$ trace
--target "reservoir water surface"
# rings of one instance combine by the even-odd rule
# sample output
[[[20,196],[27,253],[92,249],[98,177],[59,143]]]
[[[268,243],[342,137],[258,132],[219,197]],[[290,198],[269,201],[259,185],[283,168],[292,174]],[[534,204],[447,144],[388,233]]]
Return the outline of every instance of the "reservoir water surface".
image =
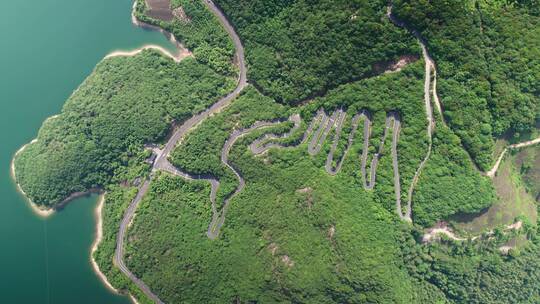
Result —
[[[52,303],[57,304],[88,303],[113,304],[130,302],[126,297],[115,295],[108,290],[94,273],[90,264],[90,249],[95,233],[94,209],[97,201],[96,196],[79,199],[71,203],[62,211],[47,219],[41,219],[32,212],[10,178],[10,161],[17,149],[34,138],[41,124],[47,117],[58,113],[69,96],[107,53],[118,49],[129,50],[150,43],[160,45],[169,49],[174,48],[160,33],[146,31],[131,25],[131,0],[31,0],[27,1],[3,1],[0,13],[0,231],[0,303]]]

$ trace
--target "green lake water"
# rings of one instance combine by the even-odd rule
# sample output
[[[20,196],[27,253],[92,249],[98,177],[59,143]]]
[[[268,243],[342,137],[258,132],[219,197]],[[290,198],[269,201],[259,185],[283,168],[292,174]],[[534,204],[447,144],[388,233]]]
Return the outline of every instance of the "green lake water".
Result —
[[[115,295],[108,290],[94,273],[90,264],[90,249],[95,233],[94,208],[97,200],[96,196],[79,199],[71,203],[62,211],[45,220],[34,215],[16,189],[10,177],[9,170],[11,158],[17,149],[34,138],[44,119],[59,112],[64,102],[106,54],[117,49],[132,49],[148,43],[158,44],[171,49],[172,45],[159,33],[146,31],[132,26],[130,17],[132,2],[128,0],[36,0],[24,1],[3,1],[0,13],[0,244],[0,303],[59,303],[130,303],[126,297]]]

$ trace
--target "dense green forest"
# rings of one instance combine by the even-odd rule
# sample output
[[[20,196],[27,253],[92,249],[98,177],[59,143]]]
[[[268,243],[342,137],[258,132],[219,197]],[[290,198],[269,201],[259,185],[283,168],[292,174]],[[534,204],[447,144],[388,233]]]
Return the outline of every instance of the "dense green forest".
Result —
[[[246,49],[250,84],[230,106],[208,118],[186,135],[168,158],[174,166],[186,172],[213,176],[221,182],[217,195],[218,210],[240,184],[233,171],[221,162],[222,147],[233,131],[251,127],[255,122],[283,120],[298,112],[302,119],[300,130],[280,142],[290,146],[255,156],[247,146],[267,133],[285,134],[293,125],[289,122],[245,135],[232,147],[228,162],[246,179],[246,187],[232,199],[218,239],[210,240],[206,233],[212,218],[209,182],[187,180],[161,172],[152,173],[150,189],[140,204],[127,236],[125,263],[165,303],[540,303],[540,241],[534,216],[518,216],[510,220],[521,223],[522,228],[484,227],[476,239],[456,240],[443,236],[433,242],[422,241],[428,228],[442,222],[460,233],[456,217],[481,215],[503,199],[496,181],[480,173],[492,165],[496,141],[503,137],[510,142],[529,137],[539,125],[540,56],[540,3],[536,0],[510,1],[482,0],[453,1],[393,0],[393,13],[420,34],[436,64],[438,92],[444,113],[436,116],[435,130],[430,138],[424,100],[425,68],[415,36],[389,22],[386,1],[302,0],[244,1],[216,0],[238,32]],[[187,18],[163,22],[146,16],[146,1],[137,1],[136,18],[172,32],[195,56],[177,63],[149,49],[133,57],[114,57],[103,60],[67,102],[59,115],[44,122],[36,140],[15,158],[16,180],[32,201],[51,208],[73,193],[98,188],[107,192],[103,213],[103,240],[93,257],[112,285],[149,304],[140,290],[112,264],[120,222],[142,179],[150,178],[149,151],[143,145],[163,143],[173,123],[180,123],[209,106],[234,89],[236,68],[233,64],[234,47],[224,28],[200,0],[172,0],[172,9],[182,8]],[[343,155],[351,128],[350,117],[363,110],[369,111],[372,121],[368,164],[382,145],[374,190],[364,190],[360,156],[364,150],[362,126],[358,130],[338,175],[327,174],[325,164],[335,130],[331,130],[319,154],[311,155],[301,137],[320,108],[329,114],[341,108],[348,116],[335,153],[336,159]],[[510,152],[503,165],[527,194],[539,199],[540,154],[537,146]],[[412,224],[401,220],[397,213],[390,137],[382,142],[387,114],[395,112],[401,123],[397,146],[401,204],[405,207],[414,176],[431,147],[430,156],[412,192]],[[391,63],[406,56],[413,61],[399,71],[381,74]]]
[[[190,133],[179,147],[172,154],[171,161],[177,167],[194,174],[208,174],[220,178],[222,183],[218,198],[224,198],[234,190],[237,182],[235,177],[220,160],[222,147],[233,129],[247,128],[257,121],[274,119],[279,117],[283,118],[292,113],[300,113],[308,122],[317,110],[322,109],[329,113],[339,108],[347,109],[350,118],[362,110],[367,110],[373,115],[374,129],[370,141],[370,154],[377,150],[382,136],[386,114],[397,109],[403,122],[398,148],[399,152],[400,181],[403,189],[402,193],[404,201],[415,172],[427,149],[426,121],[423,112],[422,87],[423,81],[422,76],[423,66],[420,62],[398,74],[389,74],[383,77],[368,79],[345,85],[329,92],[326,96],[316,99],[304,107],[292,109],[276,104],[273,100],[258,93],[252,86],[231,106],[229,117],[221,115],[198,127],[197,132]],[[359,169],[358,156],[352,153],[361,151],[363,144],[361,131],[349,156],[343,166],[350,167],[359,186],[362,178]],[[394,193],[393,186],[388,186],[377,199],[391,211],[396,207],[386,199]],[[386,180],[391,185],[393,180],[392,172],[377,172],[378,178]],[[323,165],[327,153],[327,149],[317,157],[319,163]],[[342,132],[342,142],[346,140],[348,133]],[[392,90],[397,86],[402,90]],[[387,147],[385,155],[390,155]],[[383,162],[388,159],[383,157]],[[237,118],[232,120],[230,116]]]
[[[140,214],[136,217],[128,250],[130,267],[150,285],[166,301],[171,303],[184,302],[220,303],[233,301],[246,302],[306,302],[329,303],[358,302],[409,302],[401,300],[410,296],[410,287],[406,274],[400,267],[396,244],[393,240],[394,230],[385,210],[344,188],[343,184],[331,181],[327,175],[313,167],[310,160],[305,158],[284,173],[282,164],[275,162],[280,170],[258,168],[259,180],[252,180],[251,186],[236,200],[220,238],[214,242],[205,237],[208,221],[211,215],[208,199],[209,187],[197,183],[189,184],[175,177],[163,176],[154,182],[151,191],[141,206]],[[317,190],[306,193],[297,192],[308,185]],[[268,184],[268,178],[275,181]],[[335,190],[341,190],[338,197]],[[335,229],[335,235],[328,234]],[[379,213],[379,217],[370,216]]]
[[[294,104],[301,100],[319,95],[338,85],[375,74],[374,64],[395,60],[404,55],[418,55],[418,49],[413,37],[405,34],[405,30],[395,27],[386,17],[386,1],[344,0],[335,1],[323,0],[314,1],[252,0],[235,1],[227,0],[217,0],[216,3],[220,5],[236,27],[246,49],[246,57],[249,65],[248,76],[263,94],[271,96],[279,102]]]
[[[440,244],[421,244],[413,239],[409,231],[405,231],[401,240],[403,256],[411,277],[419,282],[417,294],[422,295],[423,299],[417,303],[536,303],[540,300],[540,274],[539,270],[540,262],[538,256],[540,249],[538,242],[536,227],[528,224],[521,233],[528,236],[531,241],[520,249],[512,250],[509,255],[502,255],[497,248],[509,237],[499,234],[490,239],[479,242],[460,242],[444,241]],[[436,302],[442,293],[444,301]]]
[[[59,115],[46,121],[40,130],[36,142],[28,145],[24,151],[15,159],[17,181],[31,200],[40,205],[54,206],[72,193],[97,188],[102,188],[112,182],[114,177],[123,172],[130,159],[142,153],[143,144],[156,142],[166,137],[172,121],[182,121],[205,108],[230,90],[234,82],[189,58],[178,64],[154,51],[146,51],[134,57],[115,57],[104,60],[69,99]]]
[[[373,193],[364,191],[358,178],[359,164],[352,155],[348,157],[341,173],[332,178],[323,169],[325,154],[312,157],[307,154],[305,144],[293,149],[272,150],[266,155],[255,157],[245,147],[261,133],[256,133],[238,142],[233,149],[230,158],[248,182],[247,188],[234,199],[219,240],[211,241],[204,236],[211,217],[208,184],[198,182],[190,183],[165,174],[153,183],[150,193],[143,203],[130,235],[130,267],[168,302],[267,302],[332,303],[355,302],[405,303],[468,302],[474,303],[535,302],[539,289],[528,280],[536,277],[537,245],[532,243],[504,258],[497,248],[517,234],[524,235],[534,241],[537,228],[528,222],[520,233],[498,234],[495,239],[464,243],[421,244],[421,229],[400,223],[388,201],[392,191],[391,168],[388,155],[383,156],[377,176],[377,185]],[[415,212],[415,222],[426,224],[460,211],[479,211],[493,200],[493,189],[487,179],[480,177],[459,145],[459,138],[444,127],[435,134],[432,168],[426,168],[426,176],[435,184],[422,180],[414,205],[430,211]],[[219,159],[220,150],[232,127],[240,128],[248,126],[257,119],[267,119],[292,112],[249,89],[231,108],[205,122],[176,150],[174,159],[181,165],[186,163],[193,172],[220,174],[222,170]],[[405,89],[389,103],[362,94],[378,90],[388,93],[384,88],[405,87],[417,74],[414,66],[402,73],[363,81],[342,87],[298,111],[309,117],[320,105],[330,110],[344,105],[349,108],[366,107],[374,112],[377,106],[402,108],[405,114],[408,106],[398,102],[413,99],[421,81],[410,88],[410,96]],[[404,125],[404,138],[417,145],[410,155],[421,156],[422,142],[406,137],[407,132],[414,131],[414,116],[404,115],[411,125]],[[401,248],[391,265],[385,265],[385,260],[394,254],[396,246]],[[508,272],[516,266],[521,270],[508,277]],[[512,286],[528,289],[526,293],[518,293]],[[440,196],[430,190],[439,186]],[[438,181],[442,175],[445,179],[442,183]],[[322,150],[328,150],[328,142]]]
[[[352,302],[409,303],[412,298],[411,286],[399,258],[398,245],[395,241],[397,215],[377,202],[373,194],[365,191],[356,177],[359,166],[352,155],[342,174],[332,177],[323,170],[325,155],[309,156],[305,145],[285,150],[273,150],[263,157],[254,157],[245,147],[261,133],[255,133],[242,139],[233,147],[230,159],[250,184],[232,202],[220,238],[212,242],[205,235],[211,216],[208,184],[190,183],[164,174],[153,182],[151,191],[141,205],[129,237],[129,266],[168,302],[193,302],[220,303],[233,301],[246,302],[300,302],[335,303]],[[219,158],[220,150],[231,129],[249,126],[256,120],[287,116],[290,111],[256,92],[252,87],[228,109],[204,122],[175,153],[175,161],[190,165],[190,170],[205,173],[209,171],[217,175],[222,170]],[[418,98],[417,108],[422,106],[421,96],[415,89],[422,88],[419,79],[407,92],[385,91],[371,100],[384,100],[384,93],[397,94],[395,104],[407,100],[407,93]],[[415,80],[414,68],[409,75],[389,76],[387,81],[394,84]],[[375,104],[358,97],[349,106],[353,110]],[[381,178],[378,182],[382,191],[392,185],[392,181]],[[367,93],[369,84],[363,82],[356,84],[356,89]],[[391,175],[391,164],[385,163],[378,169]],[[385,119],[377,121],[377,135],[381,132]],[[307,117],[314,113],[312,109],[300,110]],[[383,105],[379,112],[384,113],[392,104]],[[424,124],[423,113],[419,112],[419,123]],[[200,163],[193,159],[204,159]]]
[[[158,26],[173,34],[185,47],[192,51],[197,61],[206,64],[221,74],[233,74],[236,68],[231,64],[234,53],[234,48],[232,42],[226,32],[221,26],[218,20],[205,7],[201,1],[191,0],[173,0],[170,7],[174,8],[181,7],[189,19],[187,20],[182,20],[175,18],[171,21],[166,21],[154,19],[145,14],[147,7],[146,1],[137,1],[137,5],[134,14],[138,20],[142,21],[149,24]]]
[[[487,177],[483,177],[474,168],[462,147],[459,138],[447,128],[441,125],[436,130],[433,137],[433,153],[420,179],[416,189],[413,214],[415,223],[427,227],[431,226],[441,219],[446,219],[455,214],[464,213],[473,214],[490,206],[496,198],[491,180]]]
[[[395,0],[393,10],[396,16],[418,30],[426,42],[429,50],[437,65],[439,90],[444,110],[444,116],[480,169],[486,170],[492,163],[493,136],[497,137],[507,133],[517,136],[521,133],[529,132],[540,117],[540,20],[538,12],[538,1],[517,1],[511,5],[503,1],[437,1]]]
[[[151,300],[147,299],[143,292],[124,275],[113,263],[113,258],[116,246],[116,240],[120,222],[128,205],[135,196],[137,192],[137,187],[116,184],[112,184],[107,187],[107,192],[105,196],[105,203],[102,212],[102,227],[103,231],[102,240],[97,249],[93,254],[93,258],[101,271],[106,277],[108,282],[117,289],[123,291],[127,291],[131,294],[142,304],[152,304]],[[131,180],[136,176],[141,176],[138,166],[141,162],[140,158],[138,161],[134,159],[128,164],[126,172],[123,177],[126,178],[131,175]]]

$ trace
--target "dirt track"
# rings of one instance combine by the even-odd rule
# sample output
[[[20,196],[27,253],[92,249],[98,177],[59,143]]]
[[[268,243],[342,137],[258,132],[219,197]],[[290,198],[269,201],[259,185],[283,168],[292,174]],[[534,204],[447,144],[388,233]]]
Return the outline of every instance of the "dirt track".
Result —
[[[145,0],[149,10],[148,9],[147,15],[155,19],[166,21],[170,21],[174,19],[174,16],[172,11],[171,6],[170,0]]]
[[[493,178],[495,175],[505,155],[509,149],[517,149],[526,147],[538,144],[540,144],[540,137],[537,138],[532,140],[510,145],[503,150],[497,159],[497,160],[493,167],[487,173],[486,171],[486,176]]]

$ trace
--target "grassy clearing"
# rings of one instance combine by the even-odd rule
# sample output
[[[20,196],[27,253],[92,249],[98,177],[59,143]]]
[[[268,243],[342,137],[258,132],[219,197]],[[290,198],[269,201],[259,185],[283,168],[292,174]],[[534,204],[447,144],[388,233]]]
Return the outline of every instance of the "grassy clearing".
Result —
[[[497,202],[479,215],[461,216],[453,218],[454,225],[459,229],[474,235],[500,227],[512,224],[518,216],[526,216],[532,223],[536,223],[537,217],[537,207],[534,199],[527,191],[524,184],[514,166],[515,156],[505,158],[493,180],[493,182],[498,198]]]
[[[518,168],[527,189],[532,196],[536,198],[537,202],[540,202],[540,183],[537,181],[540,181],[540,146],[534,146],[523,149],[516,153],[515,157],[516,167]]]

